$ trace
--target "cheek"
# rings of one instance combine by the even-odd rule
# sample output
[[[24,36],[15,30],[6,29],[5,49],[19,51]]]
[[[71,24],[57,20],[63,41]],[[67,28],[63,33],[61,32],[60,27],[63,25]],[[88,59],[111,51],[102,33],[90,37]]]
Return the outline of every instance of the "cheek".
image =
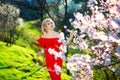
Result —
[[[46,30],[49,28],[47,27],[43,28]]]
[[[55,25],[52,24],[53,28],[55,28]]]
[[[56,26],[51,27],[54,29],[55,27]]]

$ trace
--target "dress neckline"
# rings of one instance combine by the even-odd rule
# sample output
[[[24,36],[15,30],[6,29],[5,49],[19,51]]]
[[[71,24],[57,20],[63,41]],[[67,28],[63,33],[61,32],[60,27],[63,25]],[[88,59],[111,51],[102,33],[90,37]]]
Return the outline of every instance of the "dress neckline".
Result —
[[[41,38],[46,39],[58,39],[58,37],[49,38],[45,37],[41,37]]]

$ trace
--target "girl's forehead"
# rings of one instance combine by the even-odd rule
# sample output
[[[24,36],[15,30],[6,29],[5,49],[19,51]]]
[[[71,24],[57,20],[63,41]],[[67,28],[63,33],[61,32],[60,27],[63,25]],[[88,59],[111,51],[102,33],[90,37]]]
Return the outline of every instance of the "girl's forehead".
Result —
[[[53,22],[50,20],[46,20],[46,22]]]
[[[48,20],[44,23],[51,23],[53,21]]]

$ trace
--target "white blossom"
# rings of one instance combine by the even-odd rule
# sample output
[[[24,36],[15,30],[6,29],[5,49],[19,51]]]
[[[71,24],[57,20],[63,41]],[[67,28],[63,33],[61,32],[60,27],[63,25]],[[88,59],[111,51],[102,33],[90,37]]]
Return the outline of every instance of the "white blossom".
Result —
[[[54,66],[56,74],[58,74],[58,76],[61,72],[61,67],[59,65],[55,64],[54,65]]]

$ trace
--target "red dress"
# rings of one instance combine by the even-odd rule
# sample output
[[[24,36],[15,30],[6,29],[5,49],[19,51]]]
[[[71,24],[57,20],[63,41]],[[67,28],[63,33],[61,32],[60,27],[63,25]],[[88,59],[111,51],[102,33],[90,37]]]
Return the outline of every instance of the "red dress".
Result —
[[[60,39],[58,38],[39,38],[38,41],[38,45],[44,49],[45,55],[45,60],[46,66],[50,75],[50,78],[53,80],[61,80],[61,73],[58,74],[55,70],[55,64],[59,66],[61,69],[62,67],[62,61],[61,57],[58,57],[56,58],[55,54],[59,54],[60,50],[59,48],[61,44],[58,40]]]

